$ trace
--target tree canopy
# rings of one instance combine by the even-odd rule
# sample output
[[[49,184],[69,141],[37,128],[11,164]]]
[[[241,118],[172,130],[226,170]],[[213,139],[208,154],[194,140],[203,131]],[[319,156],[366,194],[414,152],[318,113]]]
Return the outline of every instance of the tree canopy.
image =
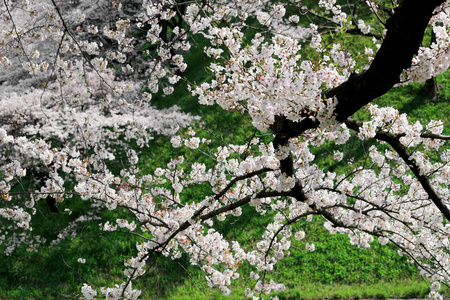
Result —
[[[231,282],[243,275],[251,279],[245,296],[267,298],[284,288],[283,282],[274,282],[269,276],[278,262],[294,251],[315,251],[313,242],[300,250],[291,248],[292,241],[304,239],[306,233],[296,224],[320,215],[329,234],[347,234],[352,244],[368,249],[375,238],[382,244],[393,244],[414,263],[431,284],[430,298],[440,299],[440,285],[450,285],[450,191],[450,151],[443,121],[413,122],[396,108],[376,106],[373,101],[397,86],[422,82],[446,71],[449,66],[450,1],[438,0],[315,1],[219,0],[97,1],[5,0],[0,5],[0,114],[1,118],[0,137],[0,243],[7,256],[24,243],[31,252],[50,244],[33,231],[33,219],[38,217],[36,206],[44,200],[52,212],[69,217],[73,206],[89,206],[87,214],[68,220],[66,228],[51,245],[76,232],[73,228],[88,220],[98,219],[97,212],[114,211],[114,220],[99,219],[99,231],[125,233],[137,239],[135,256],[124,259],[124,282],[115,286],[94,286],[87,281],[80,290],[83,298],[137,299],[141,293],[131,283],[144,275],[157,254],[176,260],[183,256],[203,271],[209,286],[229,295]],[[238,144],[206,137],[202,117],[185,113],[176,106],[157,110],[153,101],[163,102],[170,94],[189,93],[203,106],[219,105],[222,110],[240,113],[250,119],[255,134]],[[243,218],[243,209],[271,217],[258,239],[250,248],[224,236],[217,227],[228,218]],[[170,138],[172,158],[160,165],[148,166],[140,159],[153,150],[148,144],[160,134]],[[201,64],[202,76],[189,77],[185,70]],[[348,147],[360,141],[368,146],[362,153]],[[201,52],[203,61],[188,61],[193,52]],[[333,166],[316,156],[321,151],[326,154]],[[361,41],[357,46],[352,42],[356,36]]]

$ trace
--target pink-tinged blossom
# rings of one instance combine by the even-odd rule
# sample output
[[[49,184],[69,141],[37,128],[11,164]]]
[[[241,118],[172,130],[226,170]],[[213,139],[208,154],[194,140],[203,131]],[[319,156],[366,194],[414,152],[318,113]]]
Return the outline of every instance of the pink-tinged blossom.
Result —
[[[81,289],[81,291],[85,299],[92,299],[97,295],[97,291],[96,291],[90,286],[85,283],[84,283]]]

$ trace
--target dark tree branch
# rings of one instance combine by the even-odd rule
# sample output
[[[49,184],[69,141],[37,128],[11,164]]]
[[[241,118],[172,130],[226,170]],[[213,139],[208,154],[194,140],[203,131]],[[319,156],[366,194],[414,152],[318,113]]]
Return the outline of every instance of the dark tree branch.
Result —
[[[419,182],[431,201],[432,201],[441,212],[447,220],[450,220],[450,211],[448,207],[443,203],[443,199],[440,197],[432,186],[427,176],[421,173],[420,169],[414,160],[410,158],[410,156],[405,146],[402,145],[399,140],[402,135],[397,135],[390,133],[382,131],[378,131],[374,138],[388,143],[399,155],[402,159],[405,162]],[[345,122],[347,127],[355,131],[359,132],[359,128],[361,127],[362,123],[350,119]]]
[[[336,30],[340,25],[340,23],[335,21],[332,19],[327,17],[308,9],[307,7],[303,6],[301,9],[306,13],[311,15],[319,19],[323,20],[327,23],[332,25],[326,27],[326,29],[325,33],[330,33]],[[366,34],[362,32],[359,28],[350,28],[345,31],[345,32],[350,34],[363,36],[370,37],[374,37],[379,40],[381,40],[382,36],[378,34],[374,33],[368,33]],[[352,17],[356,15],[357,4],[359,4],[358,0],[357,2],[354,3],[352,11]],[[326,26],[322,26],[320,27],[324,27]]]
[[[338,101],[335,111],[336,119],[341,122],[345,121],[349,117],[362,107],[378,97],[384,94],[399,82],[400,75],[403,71],[411,66],[412,59],[422,44],[423,37],[427,26],[434,10],[437,6],[444,2],[443,0],[424,1],[420,0],[411,0],[403,2],[401,6],[396,9],[394,16],[388,19],[386,23],[387,34],[369,69],[365,72],[356,76],[337,87],[326,92],[324,96],[328,98],[336,97]]]
[[[378,34],[374,33],[364,33],[358,28],[352,28],[347,30],[346,29],[346,33],[353,34],[353,35],[357,35],[369,37],[373,37],[377,39],[377,40],[381,40],[382,38],[382,36]]]
[[[443,0],[405,0],[395,11],[394,15],[387,20],[386,24],[387,34],[369,69],[361,74],[352,77],[340,85],[323,93],[324,98],[336,98],[338,102],[334,114],[337,121],[343,122],[361,108],[375,99],[390,90],[395,84],[399,83],[400,76],[405,69],[409,68],[413,57],[421,46],[425,30],[436,7],[446,1]],[[306,118],[300,122],[294,122],[282,117],[283,121],[278,121],[280,130],[273,130],[277,135],[281,134],[286,138],[297,136],[309,129],[318,128],[319,122],[310,118]]]

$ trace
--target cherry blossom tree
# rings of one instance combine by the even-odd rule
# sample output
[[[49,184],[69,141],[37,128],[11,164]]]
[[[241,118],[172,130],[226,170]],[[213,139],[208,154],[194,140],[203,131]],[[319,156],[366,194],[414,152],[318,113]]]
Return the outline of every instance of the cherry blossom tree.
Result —
[[[101,230],[108,232],[125,231],[139,238],[135,256],[125,260],[124,282],[112,287],[96,287],[87,282],[80,288],[83,298],[137,299],[141,292],[132,288],[132,282],[146,273],[148,261],[155,252],[174,259],[186,256],[205,273],[208,284],[228,295],[232,280],[248,275],[252,282],[245,293],[249,297],[270,297],[271,292],[284,290],[284,285],[266,278],[278,261],[290,254],[292,239],[304,239],[306,233],[294,225],[301,220],[321,215],[330,234],[347,234],[352,244],[368,248],[373,240],[396,245],[432,283],[430,297],[440,299],[439,286],[450,284],[449,204],[450,158],[443,122],[434,119],[427,124],[411,123],[406,115],[391,107],[379,107],[370,103],[396,86],[424,81],[445,71],[449,65],[449,42],[450,2],[441,0],[370,1],[341,5],[335,0],[320,0],[314,11],[299,1],[130,1],[106,0],[92,6],[90,1],[5,1],[1,5],[0,61],[7,72],[16,72],[19,82],[3,81],[1,98],[3,126],[0,131],[2,169],[1,174],[0,239],[9,255],[20,243],[27,243],[32,251],[43,241],[33,233],[30,223],[36,211],[36,202],[50,197],[58,203],[74,201],[74,196],[91,202],[93,207],[112,210],[124,209],[129,212],[113,222],[99,220]],[[209,140],[196,135],[193,117],[176,110],[158,111],[150,106],[152,95],[172,93],[180,80],[185,81],[190,92],[204,105],[218,104],[222,109],[249,115],[256,130],[272,134],[270,140],[254,137],[243,145],[225,144],[213,149]],[[229,216],[239,217],[245,207],[274,217],[251,249],[225,238],[214,226]],[[143,151],[155,132],[170,135],[172,146],[202,153],[214,159],[214,165],[176,155],[162,168],[142,173],[139,163],[139,146]],[[204,49],[211,75],[203,82],[192,82],[182,74],[187,68],[184,58],[191,50],[192,38],[200,38],[208,44]],[[346,166],[331,171],[313,155],[314,150],[329,145],[343,148],[353,138],[372,143],[363,161],[349,150],[332,152],[333,161]],[[355,32],[374,41],[360,53],[339,42]],[[333,24],[331,33],[312,23],[300,26],[306,12]],[[205,183],[211,191],[198,199],[186,199],[185,192]],[[22,182],[36,169],[48,176],[40,184],[25,186]],[[127,155],[128,163],[117,173],[111,169],[119,148]],[[436,40],[425,48],[422,42],[426,28],[432,28]],[[252,267],[251,273],[243,274],[239,268],[244,262]],[[308,243],[305,250],[314,251],[314,243]],[[359,110],[365,117],[355,117]]]

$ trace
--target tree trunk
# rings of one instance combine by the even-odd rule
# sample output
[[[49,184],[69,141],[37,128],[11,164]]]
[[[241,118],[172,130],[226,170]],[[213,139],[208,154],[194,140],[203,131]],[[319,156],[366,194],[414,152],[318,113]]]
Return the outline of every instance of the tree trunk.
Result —
[[[400,76],[403,71],[411,66],[412,59],[422,44],[425,31],[436,7],[446,1],[443,0],[405,0],[395,11],[394,15],[388,19],[385,25],[388,32],[369,69],[361,74],[350,77],[347,81],[336,87],[325,92],[323,96],[327,98],[336,98],[338,102],[334,114],[337,121],[343,122],[361,108],[375,99],[390,90],[395,84],[399,83]],[[280,145],[291,137],[298,136],[307,130],[319,127],[319,121],[307,118],[299,122],[293,122],[283,117],[276,126],[272,126],[272,130],[280,137]],[[275,127],[282,128],[277,131]]]
[[[432,103],[436,103],[437,102],[437,98],[440,91],[440,87],[437,82],[436,77],[431,77],[433,78],[428,79],[425,84],[425,89],[429,94],[430,100]]]

